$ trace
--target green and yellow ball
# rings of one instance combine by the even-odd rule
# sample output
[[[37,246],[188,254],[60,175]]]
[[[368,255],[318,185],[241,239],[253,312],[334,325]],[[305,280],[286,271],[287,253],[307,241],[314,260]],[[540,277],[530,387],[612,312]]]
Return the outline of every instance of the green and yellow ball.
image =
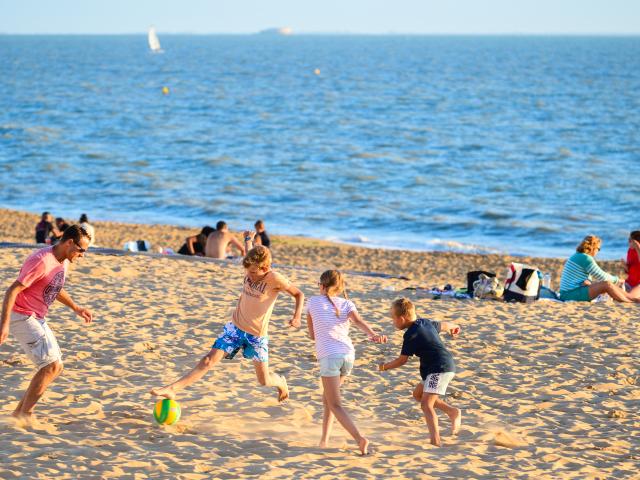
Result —
[[[158,424],[165,425],[173,425],[179,420],[181,413],[181,408],[178,402],[174,400],[168,399],[165,398],[157,402],[154,409],[154,417]]]

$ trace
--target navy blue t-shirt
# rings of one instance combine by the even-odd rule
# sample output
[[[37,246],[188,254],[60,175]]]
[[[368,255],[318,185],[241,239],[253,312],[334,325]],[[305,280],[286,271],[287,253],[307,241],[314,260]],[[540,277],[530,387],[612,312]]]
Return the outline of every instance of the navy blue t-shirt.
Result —
[[[439,334],[441,327],[440,322],[423,319],[417,319],[415,323],[407,329],[403,337],[403,342],[401,355],[411,356],[416,354],[420,359],[420,375],[423,380],[430,374],[434,373],[455,372],[455,366],[453,358],[442,342]]]

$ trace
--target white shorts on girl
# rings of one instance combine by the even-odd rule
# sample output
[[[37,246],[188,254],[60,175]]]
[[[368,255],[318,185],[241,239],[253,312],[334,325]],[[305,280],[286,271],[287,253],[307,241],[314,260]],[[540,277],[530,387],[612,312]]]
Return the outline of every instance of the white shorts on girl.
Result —
[[[10,332],[13,337],[17,339],[26,354],[39,370],[48,365],[61,360],[61,352],[54,334],[49,327],[45,320],[39,320],[33,315],[26,315],[15,312],[11,312],[10,321]]]
[[[353,368],[355,360],[355,355],[351,354],[340,354],[332,355],[319,359],[320,371],[320,375],[323,377],[346,376],[350,374]]]
[[[456,373],[452,372],[442,372],[440,373],[434,373],[427,375],[426,379],[422,381],[423,385],[423,393],[431,393],[441,395],[445,395],[449,383]]]

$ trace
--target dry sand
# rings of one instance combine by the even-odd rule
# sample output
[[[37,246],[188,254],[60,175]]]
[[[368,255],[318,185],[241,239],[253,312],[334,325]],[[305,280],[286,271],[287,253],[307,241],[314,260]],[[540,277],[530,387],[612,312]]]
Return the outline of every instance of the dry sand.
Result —
[[[384,272],[411,277],[410,281],[349,275],[349,293],[367,320],[390,336],[390,345],[370,344],[358,330],[351,333],[357,352],[356,367],[344,390],[344,403],[376,450],[372,455],[360,458],[349,436],[336,424],[333,449],[323,450],[316,446],[320,436],[322,401],[313,346],[303,329],[293,330],[286,326],[294,304],[289,297],[280,296],[271,323],[270,353],[272,369],[287,376],[292,399],[279,406],[274,390],[257,385],[251,362],[240,358],[223,362],[202,381],[179,395],[184,414],[176,426],[160,427],[153,421],[149,388],[169,381],[193,366],[218,335],[227,309],[235,304],[244,273],[238,264],[164,257],[90,254],[72,268],[66,287],[77,303],[93,310],[96,321],[88,327],[61,304],[53,305],[48,318],[63,350],[65,370],[38,406],[39,425],[26,429],[15,425],[8,417],[34,370],[13,338],[0,347],[1,408],[0,419],[0,478],[284,478],[522,478],[553,479],[637,478],[640,461],[640,399],[638,307],[634,305],[537,302],[531,306],[490,301],[432,300],[410,293],[421,314],[435,320],[454,320],[463,327],[459,338],[445,340],[456,360],[458,373],[450,385],[447,400],[465,411],[462,429],[456,438],[448,435],[449,421],[442,415],[443,448],[432,447],[419,408],[411,398],[411,388],[419,378],[417,359],[393,372],[378,372],[375,365],[398,355],[403,333],[394,331],[387,317],[388,305],[406,286],[464,284],[464,273],[477,267],[502,272],[510,260],[506,257],[371,250],[297,238],[275,237],[274,253],[279,270],[312,296],[321,269],[334,266],[348,270]],[[140,238],[177,249],[190,230],[164,226],[141,226],[96,222],[99,245],[119,248],[124,241]],[[0,241],[31,242],[35,216],[0,210]],[[1,248],[0,253],[0,284],[3,289],[13,281],[30,248]],[[557,281],[562,261],[531,259],[532,263],[554,272]]]

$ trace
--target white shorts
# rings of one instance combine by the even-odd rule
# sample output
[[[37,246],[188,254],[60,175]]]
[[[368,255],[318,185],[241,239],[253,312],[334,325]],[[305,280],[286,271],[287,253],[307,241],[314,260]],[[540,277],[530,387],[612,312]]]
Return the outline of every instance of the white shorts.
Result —
[[[61,352],[55,336],[47,324],[45,320],[39,320],[33,315],[26,315],[15,312],[11,312],[10,321],[10,332],[18,341],[26,354],[39,370],[48,365],[57,361],[61,361]]]
[[[426,379],[422,381],[423,385],[423,393],[434,393],[440,395],[445,395],[449,383],[456,373],[452,372],[442,372],[440,373],[434,373],[427,375]]]
[[[333,355],[320,359],[319,358],[320,374],[323,377],[346,376],[350,374],[354,366],[355,358],[353,354],[344,354],[340,355]]]

